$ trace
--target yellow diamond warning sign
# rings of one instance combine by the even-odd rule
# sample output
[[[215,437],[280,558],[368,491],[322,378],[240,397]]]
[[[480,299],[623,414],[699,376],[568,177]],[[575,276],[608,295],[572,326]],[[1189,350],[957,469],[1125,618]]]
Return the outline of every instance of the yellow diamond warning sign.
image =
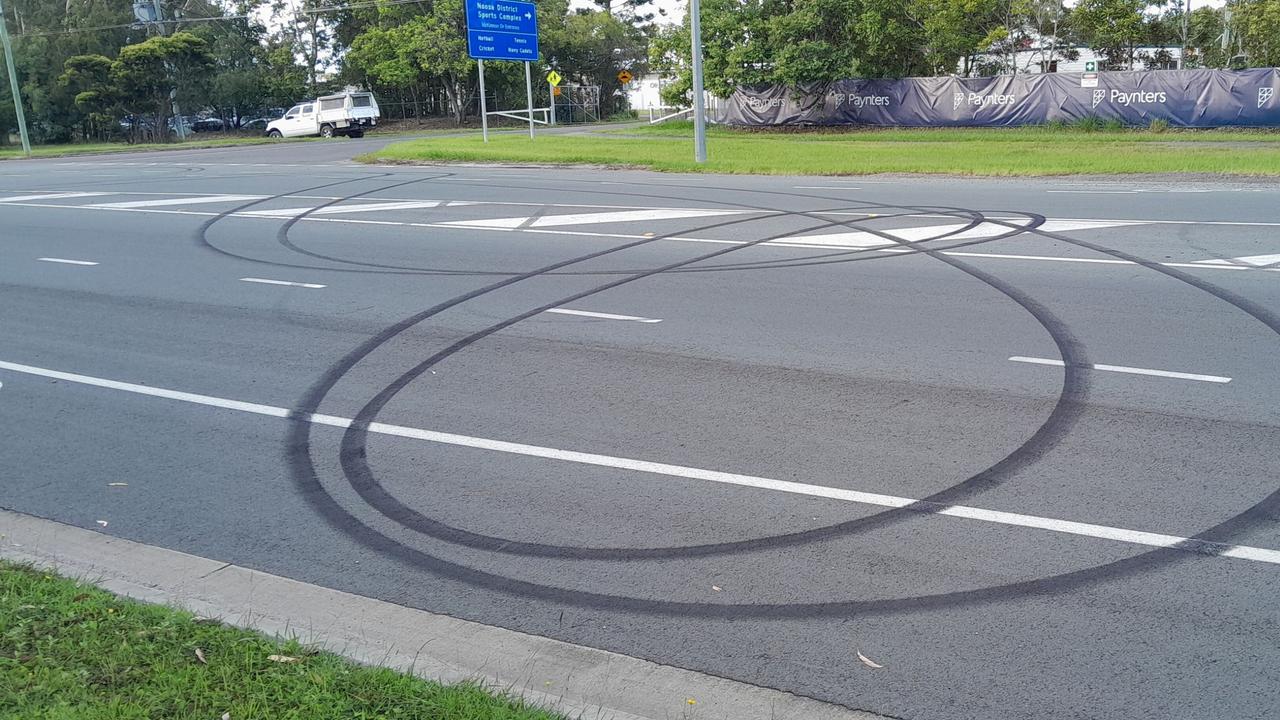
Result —
[[[553,70],[547,74],[546,79],[549,84],[553,86],[558,86],[561,82],[563,78],[559,73]]]
[[[617,78],[621,84],[626,84],[630,82],[633,78],[632,74],[628,70],[624,69],[617,74]]]

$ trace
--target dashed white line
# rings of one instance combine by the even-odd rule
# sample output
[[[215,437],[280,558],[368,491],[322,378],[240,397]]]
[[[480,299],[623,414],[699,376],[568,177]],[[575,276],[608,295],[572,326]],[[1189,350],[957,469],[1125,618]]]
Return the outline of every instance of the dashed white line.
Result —
[[[889,508],[913,508],[925,513],[977,520],[1001,525],[1023,527],[1160,548],[1173,548],[1219,556],[1280,565],[1280,550],[1207,541],[1185,537],[971,507],[930,503],[910,498],[724,472],[447,433],[382,423],[369,423],[370,432],[454,446],[646,473],[656,475],[724,484]],[[136,394],[340,428],[349,428],[353,421],[339,416],[316,414],[299,414],[284,408],[81,375],[4,361],[0,361],[0,369]]]
[[[613,320],[626,321],[631,321],[643,323],[658,323],[663,321],[660,319],[650,318],[586,311],[568,309],[566,308],[554,308],[544,312],[551,313]]]
[[[1233,378],[1222,376],[1177,372],[1161,370],[1104,364],[1092,364],[1087,366],[1095,370],[1198,381],[1216,383],[1229,383]],[[1051,359],[1019,356],[1009,357],[1010,361],[1025,363],[1055,366],[1061,367],[1065,365],[1064,361]]]
[[[41,257],[36,260],[47,262],[83,266],[95,266],[100,264],[97,262],[59,258]]]
[[[265,284],[287,286],[299,287],[311,289],[321,289],[328,286],[320,284],[295,282],[260,278],[241,278],[240,280],[245,282]]]

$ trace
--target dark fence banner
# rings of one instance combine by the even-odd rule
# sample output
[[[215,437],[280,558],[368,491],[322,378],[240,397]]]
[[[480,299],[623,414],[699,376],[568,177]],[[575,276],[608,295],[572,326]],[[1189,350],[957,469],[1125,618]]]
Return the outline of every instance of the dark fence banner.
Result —
[[[1280,68],[1266,68],[1237,71],[1207,70],[1174,70],[1135,72],[1069,73],[1013,75],[984,78],[913,78],[893,80],[853,79],[795,87],[773,86],[741,87],[715,109],[710,119],[727,124],[753,126],[788,125],[855,125],[924,127],[947,126],[1018,126],[1088,118],[1117,119],[1131,125],[1146,125],[1157,118],[1179,127],[1280,126]]]

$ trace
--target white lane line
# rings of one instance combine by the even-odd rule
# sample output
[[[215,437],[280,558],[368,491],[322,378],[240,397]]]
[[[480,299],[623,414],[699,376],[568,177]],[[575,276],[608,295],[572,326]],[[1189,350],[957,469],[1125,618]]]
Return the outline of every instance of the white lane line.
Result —
[[[36,260],[47,262],[83,266],[95,266],[99,264],[98,262],[46,257],[41,257]]]
[[[861,190],[861,187],[845,186],[793,186],[793,189],[810,189],[833,190]]]
[[[0,203],[23,203],[35,201],[39,201],[102,196],[114,194],[105,192],[50,192],[52,193],[32,194],[6,197],[0,198]]]
[[[1120,190],[1116,191],[1100,190],[1048,190],[1045,192],[1052,193],[1077,194],[1136,194],[1141,191],[1136,190]]]
[[[912,507],[926,513],[977,520],[1002,525],[1024,527],[1153,547],[1182,549],[1214,555],[1280,565],[1280,550],[1229,544],[1072,521],[976,508],[923,502],[916,499],[653,462],[461,435],[382,423],[369,423],[369,432],[436,443],[539,458],[738,486],[889,508]],[[284,408],[87,376],[4,361],[0,361],[0,370],[4,370],[148,396],[279,418],[288,418],[331,427],[348,428],[353,423],[351,419],[326,414],[298,414]]]
[[[888,229],[881,231],[906,242],[913,242],[946,235],[946,241],[987,238],[1014,232],[1017,230],[1003,224],[983,222],[961,232],[965,224],[949,224]],[[801,235],[788,238],[788,242],[800,242],[824,245],[854,247],[875,247],[895,244],[893,240],[865,231],[854,231],[811,235]],[[1029,231],[1040,230],[1048,232],[1061,232],[1098,229],[1139,224],[1131,221],[1064,221],[1052,220],[1045,222],[1037,228],[1028,228]]]
[[[687,209],[648,209],[644,210],[624,211],[609,213],[587,213],[547,216],[540,217],[532,223],[532,227],[547,227],[586,224],[631,222],[696,218],[701,217],[713,217],[745,214],[751,211],[738,210]]]
[[[647,318],[642,317],[585,311],[562,308],[553,308],[544,312],[551,313],[604,319],[648,323],[658,323],[663,321],[661,319]]]
[[[1102,364],[1092,364],[1088,366],[1096,370],[1179,379],[1218,383],[1229,383],[1233,378],[1220,376],[1177,372],[1133,367]],[[1009,357],[1009,361],[1063,367],[1065,362],[1059,360],[1019,356]]]
[[[310,283],[305,283],[257,278],[241,278],[240,280],[245,282],[265,284],[300,287],[311,289],[322,289],[327,285]]]
[[[414,209],[435,208],[442,204],[440,201],[397,201],[393,202],[384,202],[330,206],[316,209],[312,207],[301,207],[247,211],[242,214],[247,215],[273,217],[294,217],[308,212],[315,215],[325,215],[382,211],[394,211]]]
[[[1254,267],[1263,267],[1273,265],[1280,263],[1280,254],[1270,254],[1266,255],[1245,256],[1228,259],[1211,259],[1194,261],[1194,265],[1234,265]]]
[[[254,195],[203,195],[201,196],[107,203],[89,205],[88,207],[112,209],[117,208],[138,208],[213,203],[228,202],[238,202],[264,199],[270,196]]]
[[[598,238],[645,239],[650,235],[596,232],[580,232],[520,227],[528,218],[503,218],[496,220],[456,221],[428,223],[392,221],[374,221],[343,218],[306,216],[302,221],[353,224],[376,224],[392,226],[446,229],[469,228],[538,234],[577,236]],[[1129,260],[950,251],[941,251],[944,255],[975,258],[1114,265],[1138,265]],[[88,206],[14,202],[18,206],[78,210],[98,210],[211,217],[219,215],[213,212],[189,210],[171,210],[148,208],[105,208]],[[1089,222],[1109,224],[1202,225],[1276,227],[1279,223],[1212,221],[1138,220],[1100,220],[1078,219],[1059,222]],[[1206,270],[1249,270],[1257,272],[1280,272],[1280,268],[1198,262],[1161,262],[1160,266]],[[746,241],[699,238],[684,236],[663,237],[663,241],[743,245]],[[770,246],[808,248],[830,248],[822,241],[806,243],[792,240],[776,240],[759,244],[760,247]],[[228,217],[242,218],[271,219],[270,215],[255,215],[248,212],[236,212]],[[868,251],[882,253],[899,253],[905,251],[902,247],[873,248]],[[499,203],[477,202],[472,204],[491,204],[514,205],[527,203]],[[450,201],[450,205],[468,204],[463,201]]]

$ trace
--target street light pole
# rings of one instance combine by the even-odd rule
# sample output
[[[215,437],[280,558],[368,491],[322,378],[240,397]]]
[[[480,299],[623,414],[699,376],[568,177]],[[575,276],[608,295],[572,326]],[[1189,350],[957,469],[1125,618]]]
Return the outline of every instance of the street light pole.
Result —
[[[1189,19],[1191,4],[1191,0],[1185,0],[1181,21],[1181,51],[1177,65],[1177,69],[1184,69],[1186,60],[1187,49],[1189,30]]]
[[[690,23],[692,50],[693,95],[693,106],[695,141],[695,161],[701,164],[707,162],[705,110],[703,83],[703,60],[700,21],[700,0],[689,0]]]
[[[175,132],[179,140],[185,141],[186,135],[184,124],[176,98],[177,92],[176,88],[172,88],[170,92],[171,109],[174,116],[174,122]],[[163,37],[168,34],[165,27],[161,0],[153,0],[153,4],[160,33]]]
[[[17,77],[10,38],[7,29],[7,23],[4,15],[3,0],[0,0],[0,43],[2,43],[15,110],[16,119],[19,126],[19,131],[24,152],[28,157],[31,153],[31,147]]]

